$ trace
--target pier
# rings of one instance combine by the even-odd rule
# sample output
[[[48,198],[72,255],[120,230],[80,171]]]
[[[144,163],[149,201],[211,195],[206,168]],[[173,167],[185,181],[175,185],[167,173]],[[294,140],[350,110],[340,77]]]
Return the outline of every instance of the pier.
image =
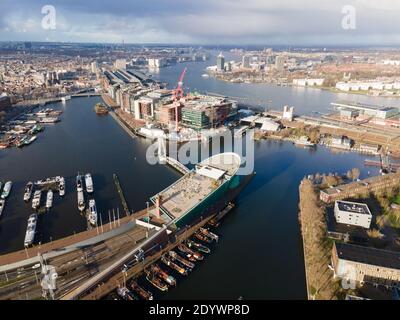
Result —
[[[173,249],[196,232],[201,227],[207,224],[213,216],[211,216],[203,220],[191,227],[176,236],[175,240],[165,239],[163,243],[159,243],[155,246],[151,246],[145,251],[153,251],[158,248],[159,250],[152,254],[147,255],[143,261],[136,264],[131,268],[125,272],[121,272],[121,269],[124,263],[132,259],[133,255],[137,252],[139,246],[135,247],[132,251],[108,268],[103,273],[92,279],[82,286],[62,297],[61,300],[72,300],[76,299],[91,300],[100,299],[124,283],[129,279],[134,279],[140,275],[143,271],[145,269],[160,259],[164,254]],[[156,238],[162,236],[162,233],[165,233],[166,229],[165,228],[155,234],[140,245],[140,248],[144,248],[152,244]],[[114,274],[110,277],[110,273]]]
[[[120,197],[123,208],[125,212],[126,216],[130,216],[130,211],[125,197],[121,186],[117,175],[115,174],[113,174],[113,177],[115,185],[117,189],[117,191]]]

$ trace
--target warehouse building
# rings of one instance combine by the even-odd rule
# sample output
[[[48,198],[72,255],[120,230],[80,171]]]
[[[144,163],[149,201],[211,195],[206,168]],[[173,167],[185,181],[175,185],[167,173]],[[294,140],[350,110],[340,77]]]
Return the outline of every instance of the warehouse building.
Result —
[[[389,287],[400,287],[400,252],[391,251],[349,244],[335,242],[332,249],[332,263],[334,271],[334,276],[348,281],[349,282],[354,281],[355,283],[363,285],[365,283],[376,285],[383,285]]]
[[[381,119],[385,119],[390,118],[394,116],[399,115],[399,110],[398,108],[382,106],[371,105],[362,103],[354,102],[335,102],[330,104],[336,109],[339,110],[341,115],[346,116],[351,115],[348,113],[350,110],[357,111],[361,115],[368,117],[373,117]]]

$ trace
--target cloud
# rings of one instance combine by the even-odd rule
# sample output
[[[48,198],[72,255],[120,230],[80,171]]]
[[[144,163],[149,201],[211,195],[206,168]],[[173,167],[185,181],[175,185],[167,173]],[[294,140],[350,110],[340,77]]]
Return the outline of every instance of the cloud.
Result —
[[[60,41],[119,42],[123,39],[127,42],[145,43],[154,42],[162,43],[241,44],[309,44],[317,45],[349,43],[356,44],[399,44],[399,38],[395,33],[399,26],[400,1],[394,0],[267,0],[207,0],[199,1],[177,0],[121,0],[109,1],[87,0],[52,0],[50,4],[40,0],[20,0],[17,5],[14,0],[1,0],[0,9],[0,40],[44,40],[48,38]],[[42,5],[51,4],[57,9],[57,30],[43,30],[40,26]],[[353,5],[356,11],[356,30],[345,30],[340,26],[343,17],[342,8],[346,5]]]

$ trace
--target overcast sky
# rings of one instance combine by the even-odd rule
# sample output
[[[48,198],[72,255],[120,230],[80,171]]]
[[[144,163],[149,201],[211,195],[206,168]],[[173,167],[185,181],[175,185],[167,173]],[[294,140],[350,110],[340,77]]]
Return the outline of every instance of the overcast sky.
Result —
[[[83,42],[168,43],[218,44],[305,45],[400,45],[400,0],[139,0],[49,0],[45,1],[33,0],[0,0],[0,41],[8,40],[23,41],[60,41]],[[46,5],[53,5],[56,11],[55,29],[43,29],[42,24],[42,8]],[[354,6],[356,15],[355,29],[343,29],[342,20],[345,15],[342,10],[345,5]]]

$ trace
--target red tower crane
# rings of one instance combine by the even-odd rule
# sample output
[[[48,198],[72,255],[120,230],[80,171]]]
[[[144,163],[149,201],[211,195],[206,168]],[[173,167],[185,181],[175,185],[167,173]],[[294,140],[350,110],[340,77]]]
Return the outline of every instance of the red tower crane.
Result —
[[[177,88],[173,90],[173,99],[175,106],[175,131],[178,132],[178,124],[179,120],[178,113],[178,106],[179,104],[178,99],[179,101],[182,97],[183,99],[184,94],[182,86],[183,86],[183,79],[185,75],[187,68],[185,67],[179,79],[178,83]]]

